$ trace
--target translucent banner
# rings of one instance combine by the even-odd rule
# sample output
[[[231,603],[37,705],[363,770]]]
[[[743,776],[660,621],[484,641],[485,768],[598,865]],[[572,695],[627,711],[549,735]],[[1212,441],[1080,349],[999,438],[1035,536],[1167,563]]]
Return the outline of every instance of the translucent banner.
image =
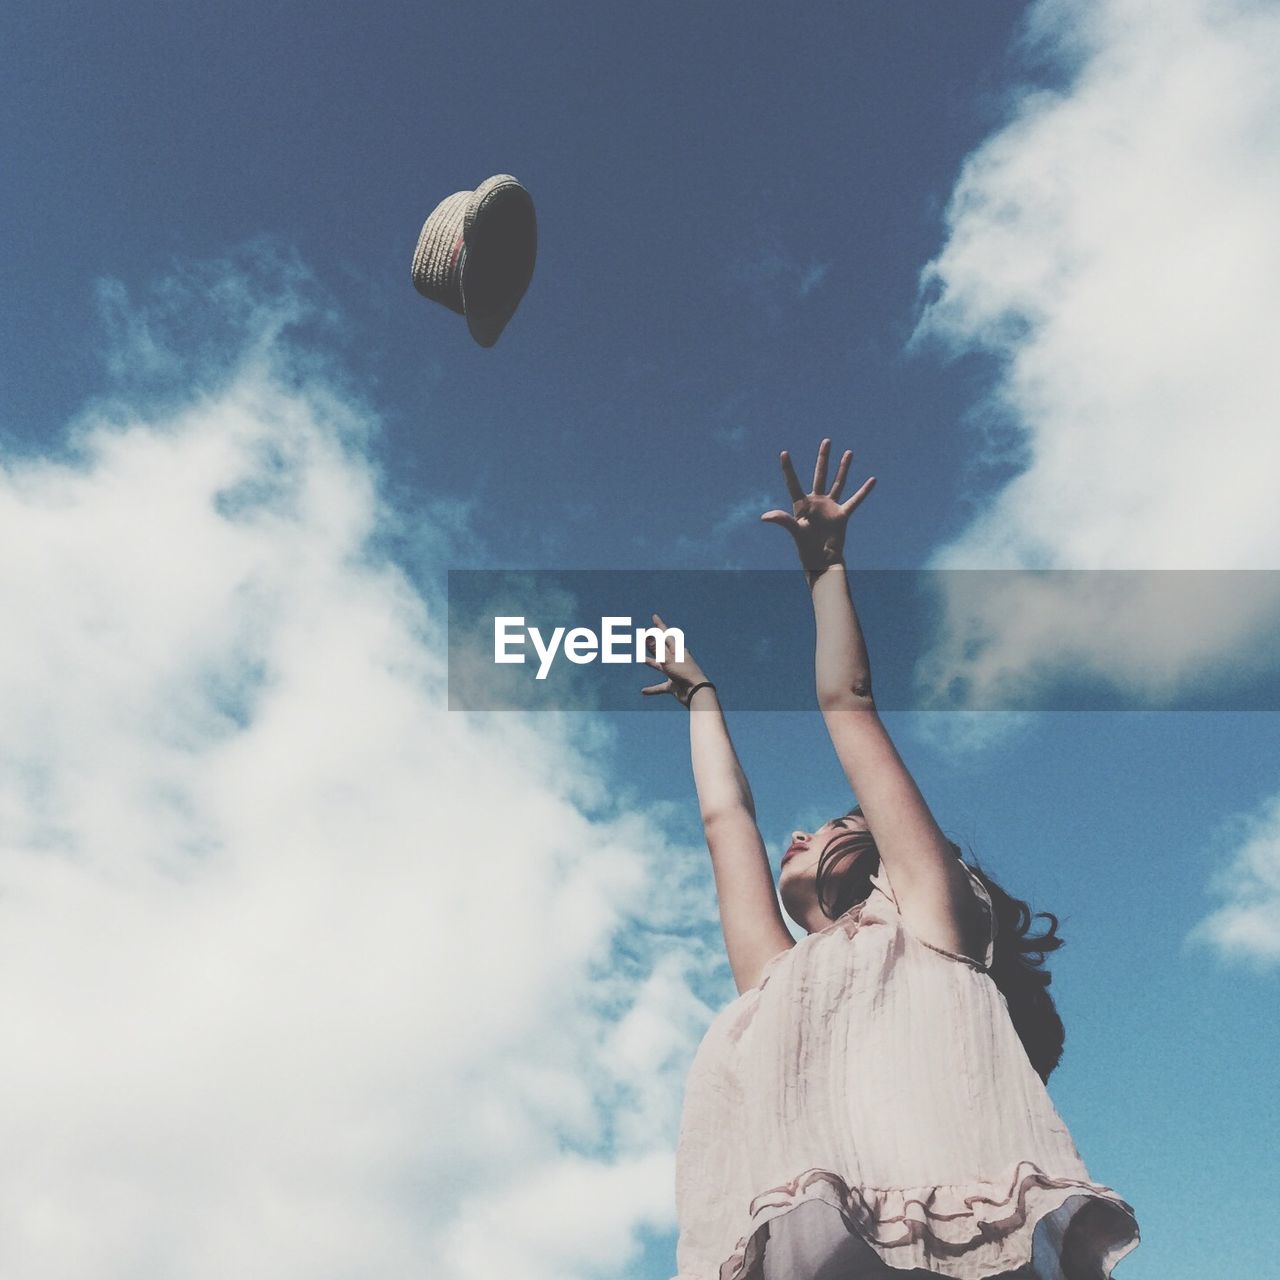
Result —
[[[869,653],[875,703],[882,711],[1280,711],[1280,571],[851,570],[846,575]],[[814,709],[815,616],[809,586],[800,570],[557,571],[453,570],[448,573],[449,707],[455,710],[653,710],[673,701],[640,694],[664,676],[643,663],[643,633],[656,613],[679,634],[728,709],[778,711]]]

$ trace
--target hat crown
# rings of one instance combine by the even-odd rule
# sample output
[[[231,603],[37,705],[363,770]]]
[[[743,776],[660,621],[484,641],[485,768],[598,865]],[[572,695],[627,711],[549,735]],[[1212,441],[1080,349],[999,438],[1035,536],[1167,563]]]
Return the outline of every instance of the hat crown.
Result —
[[[465,252],[464,228],[467,209],[473,193],[461,190],[445,198],[425,220],[415,251],[412,268],[413,283],[420,293],[460,314],[464,313],[461,285],[462,258]]]

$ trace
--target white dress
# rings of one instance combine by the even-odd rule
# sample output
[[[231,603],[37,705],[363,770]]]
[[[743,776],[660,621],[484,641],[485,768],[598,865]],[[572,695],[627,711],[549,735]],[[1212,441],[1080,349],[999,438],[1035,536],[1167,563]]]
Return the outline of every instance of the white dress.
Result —
[[[843,1280],[875,1276],[904,1280],[914,1271],[966,1280],[1000,1276],[1063,1280],[1103,1277],[1139,1242],[1133,1210],[1116,1192],[1092,1180],[1011,1023],[1003,996],[989,975],[995,918],[986,889],[970,869],[969,878],[990,922],[984,963],[925,944],[904,926],[884,869],[864,902],[769,962],[758,984],[727,1005],[711,1023],[690,1067],[676,1162],[677,1280]],[[781,1219],[806,1205],[789,1226]]]

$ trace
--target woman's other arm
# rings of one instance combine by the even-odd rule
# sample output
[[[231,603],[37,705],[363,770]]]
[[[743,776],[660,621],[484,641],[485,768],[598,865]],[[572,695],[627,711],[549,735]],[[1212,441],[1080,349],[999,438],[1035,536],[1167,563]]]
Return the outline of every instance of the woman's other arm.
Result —
[[[757,825],[751,789],[732,742],[716,688],[702,687],[689,698],[687,693],[707,677],[687,653],[685,662],[666,662],[650,656],[648,664],[669,677],[665,684],[644,689],[645,694],[670,692],[688,707],[691,761],[702,823],[711,859],[724,938],[730,966],[739,994],[757,985],[764,966],[782,950],[795,944],[783,920],[766,851]],[[654,614],[655,624],[665,629],[665,624]]]
[[[967,876],[891,740],[875,706],[869,657],[843,563],[845,528],[850,514],[872,489],[874,477],[843,505],[838,500],[852,455],[846,450],[829,494],[825,489],[829,439],[820,446],[812,494],[802,492],[787,454],[782,454],[783,471],[796,509],[789,526],[780,511],[766,514],[792,530],[809,583],[816,624],[815,679],[818,703],[836,754],[857,798],[884,863],[905,923],[920,937],[946,950],[981,958],[985,944],[984,922]]]

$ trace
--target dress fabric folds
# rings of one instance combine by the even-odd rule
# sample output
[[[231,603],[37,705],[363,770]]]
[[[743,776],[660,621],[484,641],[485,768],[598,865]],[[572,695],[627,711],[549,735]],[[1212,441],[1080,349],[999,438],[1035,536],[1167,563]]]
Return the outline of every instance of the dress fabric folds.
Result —
[[[971,1280],[1099,1280],[1139,1242],[1134,1210],[1114,1191],[1092,1180],[1014,1029],[1003,996],[988,973],[994,951],[994,916],[986,887],[965,867],[989,924],[983,963],[924,943],[905,926],[883,868],[864,902],[772,959],[755,986],[727,1005],[711,1023],[690,1067],[676,1159],[677,1280]]]

